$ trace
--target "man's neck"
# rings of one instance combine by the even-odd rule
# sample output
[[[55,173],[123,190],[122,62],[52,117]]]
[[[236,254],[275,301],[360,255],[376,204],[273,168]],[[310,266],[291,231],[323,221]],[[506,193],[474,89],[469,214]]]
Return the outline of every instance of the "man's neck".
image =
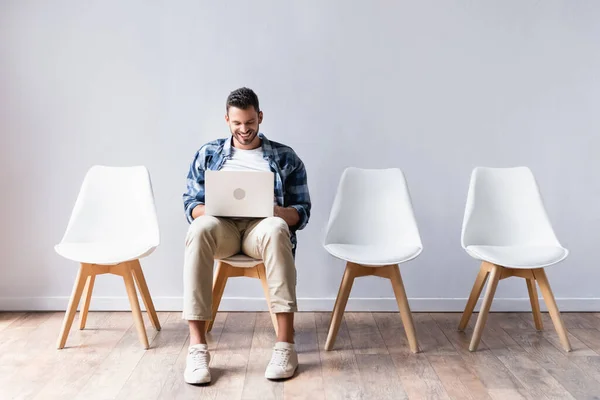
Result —
[[[262,141],[257,135],[257,143],[251,143],[248,145],[243,145],[235,140],[235,138],[232,138],[232,144],[234,148],[242,150],[254,150],[260,148],[262,145]]]

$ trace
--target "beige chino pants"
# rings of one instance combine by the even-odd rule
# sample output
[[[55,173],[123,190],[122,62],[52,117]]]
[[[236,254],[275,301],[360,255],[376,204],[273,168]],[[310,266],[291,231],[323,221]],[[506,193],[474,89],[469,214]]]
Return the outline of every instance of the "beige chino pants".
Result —
[[[186,238],[184,269],[184,296],[183,319],[208,321],[212,319],[212,289],[214,260],[226,258],[241,252],[253,258],[263,260],[270,294],[272,312],[276,313],[293,312],[297,311],[296,296],[296,270],[292,250],[289,227],[284,220],[278,217],[272,217],[261,219],[238,219],[202,216],[195,219],[190,226]]]

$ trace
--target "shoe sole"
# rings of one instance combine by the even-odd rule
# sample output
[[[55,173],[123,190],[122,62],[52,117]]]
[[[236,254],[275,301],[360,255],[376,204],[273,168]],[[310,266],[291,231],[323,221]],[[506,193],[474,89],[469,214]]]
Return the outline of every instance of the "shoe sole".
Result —
[[[211,378],[209,377],[208,379],[202,380],[197,380],[187,379],[184,374],[184,380],[187,384],[194,385],[200,385],[207,384],[211,382]]]
[[[296,368],[289,373],[289,375],[286,375],[274,377],[267,376],[265,373],[265,378],[269,380],[275,380],[275,381],[288,379],[292,377],[293,377],[297,370],[297,365]]]

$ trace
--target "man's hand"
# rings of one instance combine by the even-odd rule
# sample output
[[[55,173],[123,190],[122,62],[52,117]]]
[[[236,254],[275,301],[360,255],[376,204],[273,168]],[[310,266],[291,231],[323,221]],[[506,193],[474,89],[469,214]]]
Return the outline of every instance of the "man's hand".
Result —
[[[205,214],[205,206],[204,204],[200,204],[195,207],[194,208],[192,211],[192,218],[195,219]]]
[[[282,218],[287,224],[287,225],[291,227],[297,225],[300,220],[300,217],[298,212],[295,208],[291,207],[283,207],[276,205],[274,207],[274,216]]]

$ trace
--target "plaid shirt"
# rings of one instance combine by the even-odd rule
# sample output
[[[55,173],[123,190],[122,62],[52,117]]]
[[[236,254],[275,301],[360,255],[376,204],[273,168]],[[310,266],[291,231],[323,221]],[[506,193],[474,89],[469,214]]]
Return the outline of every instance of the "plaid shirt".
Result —
[[[262,140],[263,157],[269,162],[270,168],[275,175],[274,190],[275,197],[278,205],[284,207],[292,207],[296,209],[300,217],[298,224],[290,228],[292,245],[295,252],[297,242],[296,237],[296,231],[304,228],[308,222],[310,215],[311,204],[307,182],[307,174],[303,163],[292,148],[276,142],[270,141],[260,132],[259,136]],[[185,212],[189,223],[193,222],[192,211],[197,205],[204,204],[205,197],[204,174],[205,170],[220,170],[227,159],[232,159],[231,137],[224,139],[220,139],[207,143],[198,150],[190,167],[187,177],[187,189],[183,196]]]

